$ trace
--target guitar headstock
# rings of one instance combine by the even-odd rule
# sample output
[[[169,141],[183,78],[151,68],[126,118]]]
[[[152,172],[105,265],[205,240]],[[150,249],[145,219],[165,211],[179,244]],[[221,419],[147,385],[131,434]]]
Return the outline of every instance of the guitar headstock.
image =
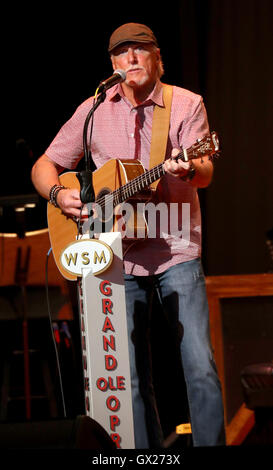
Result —
[[[210,159],[218,157],[220,153],[220,146],[219,139],[217,133],[214,131],[200,139],[197,140],[196,143],[186,150],[182,150],[181,154],[179,156],[182,160],[187,161],[194,159],[201,158],[207,155]]]

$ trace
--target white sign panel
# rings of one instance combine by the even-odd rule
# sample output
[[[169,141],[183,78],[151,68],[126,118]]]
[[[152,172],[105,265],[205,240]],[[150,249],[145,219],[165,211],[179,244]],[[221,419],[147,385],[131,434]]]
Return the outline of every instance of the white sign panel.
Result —
[[[81,304],[81,324],[86,406],[86,413],[102,425],[116,444],[117,448],[131,449],[135,447],[134,434],[130,373],[126,311],[121,237],[119,232],[101,234],[99,241],[104,247],[100,253],[96,245],[96,252],[98,256],[104,251],[107,269],[97,270],[98,258],[93,267],[93,274],[89,264],[82,269]],[[106,253],[113,253],[112,262],[106,261],[111,258]],[[105,261],[101,256],[101,267]],[[109,250],[105,248],[108,244]]]

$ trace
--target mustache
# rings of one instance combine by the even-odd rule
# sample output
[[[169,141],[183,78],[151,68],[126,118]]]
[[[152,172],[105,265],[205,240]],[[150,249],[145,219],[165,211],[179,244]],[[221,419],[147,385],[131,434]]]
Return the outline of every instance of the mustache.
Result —
[[[137,65],[136,66],[132,66],[125,70],[126,73],[130,71],[137,70],[144,70],[145,72],[145,68],[143,66]]]

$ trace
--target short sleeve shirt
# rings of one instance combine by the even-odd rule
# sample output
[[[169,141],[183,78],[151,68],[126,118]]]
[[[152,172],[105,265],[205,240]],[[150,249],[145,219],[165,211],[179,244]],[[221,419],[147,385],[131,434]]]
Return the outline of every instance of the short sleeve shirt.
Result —
[[[158,184],[156,194],[156,208],[150,221],[150,211],[148,215],[148,237],[144,240],[133,242],[124,241],[124,268],[126,273],[145,276],[161,273],[173,265],[200,257],[201,253],[201,216],[197,189],[178,178],[165,173]],[[149,97],[140,105],[134,106],[126,99],[120,84],[107,91],[105,100],[96,110],[93,117],[91,143],[92,157],[98,169],[111,159],[140,159],[145,169],[149,167],[153,112],[155,105],[164,106],[162,88],[162,83],[158,81]],[[173,148],[188,148],[209,132],[209,128],[206,110],[201,96],[183,88],[173,86],[170,126],[166,154],[166,159],[170,156]],[[81,104],[70,119],[65,123],[45,152],[48,157],[66,169],[75,169],[79,161],[83,156],[83,130],[86,117],[93,104],[93,96]],[[153,227],[156,220],[156,229]]]

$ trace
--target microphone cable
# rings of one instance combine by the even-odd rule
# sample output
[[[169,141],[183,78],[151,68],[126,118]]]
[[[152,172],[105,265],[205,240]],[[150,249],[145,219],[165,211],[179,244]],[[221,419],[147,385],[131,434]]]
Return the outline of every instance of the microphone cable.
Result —
[[[58,375],[59,379],[59,383],[61,395],[61,399],[63,410],[64,418],[66,418],[67,417],[65,401],[64,396],[62,379],[61,370],[58,351],[54,334],[53,323],[50,306],[49,292],[48,279],[48,264],[49,256],[52,251],[52,248],[50,248],[46,256],[45,275],[45,281],[46,293],[47,305],[49,322],[54,348],[56,360]]]
[[[89,141],[89,155],[88,155],[90,162],[90,168],[92,164],[92,170],[94,171],[96,168],[95,164],[92,157],[91,145],[92,139],[93,130],[94,122],[94,113],[93,111],[91,118],[90,126]],[[93,108],[96,107],[97,103],[98,93],[99,88],[98,86],[95,92],[93,103]]]

